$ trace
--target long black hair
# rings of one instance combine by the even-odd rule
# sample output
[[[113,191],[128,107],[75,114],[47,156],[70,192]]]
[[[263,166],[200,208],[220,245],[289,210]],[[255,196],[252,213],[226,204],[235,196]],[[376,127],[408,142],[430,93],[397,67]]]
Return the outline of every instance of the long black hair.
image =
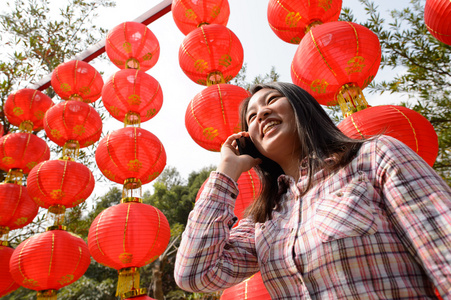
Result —
[[[306,189],[300,192],[304,195],[311,187],[313,174],[323,168],[335,170],[349,163],[358,151],[365,140],[357,140],[349,138],[340,131],[318,102],[305,90],[291,83],[273,82],[269,83],[254,85],[250,91],[252,95],[264,88],[274,89],[281,93],[290,103],[295,113],[297,132],[301,147],[301,155],[299,159],[307,171],[308,181]],[[262,190],[258,199],[256,199],[246,212],[246,216],[251,216],[255,222],[264,222],[271,218],[273,209],[277,207],[281,199],[282,194],[286,192],[286,187],[280,190],[278,184],[278,177],[284,173],[282,169],[277,163],[273,162],[269,164],[260,165],[254,168],[260,175]],[[248,125],[246,119],[248,104],[251,96],[242,102],[240,112],[242,131],[248,131]]]

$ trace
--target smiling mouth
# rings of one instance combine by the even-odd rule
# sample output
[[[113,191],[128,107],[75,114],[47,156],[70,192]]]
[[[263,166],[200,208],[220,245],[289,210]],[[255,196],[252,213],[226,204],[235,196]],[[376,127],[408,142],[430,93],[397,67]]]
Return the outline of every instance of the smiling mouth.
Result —
[[[263,135],[264,135],[271,129],[275,126],[281,123],[280,121],[272,121],[268,122],[264,127],[263,130]]]

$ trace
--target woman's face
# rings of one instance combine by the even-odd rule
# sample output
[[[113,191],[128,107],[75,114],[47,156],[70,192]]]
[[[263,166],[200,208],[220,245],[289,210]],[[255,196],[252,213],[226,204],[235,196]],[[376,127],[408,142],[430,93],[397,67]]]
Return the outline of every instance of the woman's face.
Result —
[[[298,160],[300,152],[300,144],[298,136],[295,115],[291,105],[287,98],[275,89],[263,88],[254,94],[249,101],[246,115],[246,119],[248,126],[248,130],[250,137],[259,151],[265,156],[273,160],[282,165],[285,160],[294,158]]]

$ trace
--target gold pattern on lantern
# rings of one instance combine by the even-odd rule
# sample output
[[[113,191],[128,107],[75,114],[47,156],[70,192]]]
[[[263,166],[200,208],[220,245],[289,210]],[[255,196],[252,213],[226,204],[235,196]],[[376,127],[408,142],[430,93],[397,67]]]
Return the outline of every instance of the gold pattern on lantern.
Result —
[[[107,169],[103,170],[102,172],[109,180],[114,181],[114,180],[116,176],[114,173],[109,170],[105,170]]]
[[[62,137],[62,136],[59,130],[55,129],[52,129],[50,132],[50,133],[54,138],[59,139]]]
[[[362,71],[365,66],[364,61],[365,61],[364,57],[360,56],[356,56],[352,58],[347,62],[348,66],[345,69],[348,74],[349,75],[353,73],[358,73]]]
[[[73,281],[74,277],[72,274],[69,274],[62,276],[60,280],[58,280],[58,284],[59,282],[61,286],[64,286],[68,284]]]
[[[219,14],[221,10],[219,6],[217,5],[215,5],[212,9],[210,15],[211,17],[216,18]]]
[[[13,111],[14,115],[19,116],[23,114],[23,109],[20,107],[14,107]]]
[[[9,165],[15,162],[15,160],[11,157],[3,157],[2,160],[3,164]]]
[[[142,58],[143,61],[150,61],[152,59],[153,55],[153,54],[149,52],[145,54]]]
[[[142,167],[142,163],[137,159],[133,160],[130,160],[128,163],[128,170],[134,172],[139,172],[139,171]]]
[[[368,107],[368,104],[364,96],[360,87],[350,84],[345,84],[340,90],[337,96],[337,100],[340,106],[343,116],[346,117],[350,116],[354,112],[362,110]]]
[[[85,87],[81,87],[80,90],[84,95],[89,95],[91,92],[91,88],[88,86],[83,86]]]
[[[30,162],[26,164],[27,168],[31,170],[33,168],[37,165],[37,162],[31,161],[33,162]]]
[[[39,206],[43,207],[45,204],[39,197],[33,197],[33,201]]]
[[[73,127],[73,133],[76,135],[81,135],[85,133],[86,129],[84,125],[80,124]]]
[[[128,96],[127,101],[129,104],[130,105],[137,105],[141,104],[141,98],[140,96],[136,94],[133,94]]]
[[[195,20],[197,17],[196,13],[191,9],[186,9],[185,12],[185,16],[186,18],[191,20]]]
[[[34,287],[38,286],[38,284],[36,280],[29,278],[24,278],[23,283],[22,281],[23,285],[23,286]]]
[[[195,61],[194,65],[195,69],[199,72],[203,72],[204,70],[208,68],[208,62],[206,62],[206,61],[202,59],[199,59]]]
[[[225,67],[229,67],[231,65],[232,61],[232,57],[228,54],[223,54],[220,59],[219,62],[219,64],[225,66]]]
[[[147,118],[155,116],[156,112],[156,109],[150,109],[146,112],[146,116]]]
[[[21,226],[27,223],[28,219],[27,217],[20,217],[22,218],[18,218],[14,223],[15,225],[20,226]]]
[[[52,190],[52,193],[51,191],[50,196],[52,199],[59,200],[65,196],[65,193],[60,189],[55,189],[57,190]]]
[[[318,6],[322,8],[326,11],[330,9],[331,7],[331,3],[332,5],[333,0],[319,0],[318,2]]]
[[[322,93],[326,93],[329,83],[323,79],[316,79],[311,83],[310,88],[315,92],[320,94]]]
[[[67,92],[71,90],[72,89],[70,85],[67,83],[63,83],[60,85],[60,89],[65,92]]]
[[[119,256],[120,261],[125,264],[132,262],[133,258],[133,254],[124,252],[125,253],[121,253]]]
[[[203,130],[203,134],[208,140],[212,140],[218,136],[219,135],[218,130],[212,127],[208,127]]]
[[[45,114],[46,113],[40,110],[38,110],[34,112],[34,116],[39,120],[42,120],[44,118]]]
[[[131,53],[132,51],[132,46],[130,42],[125,41],[122,45],[122,47],[126,53]]]
[[[112,115],[117,116],[119,115],[120,111],[120,109],[115,106],[110,106],[109,108]]]
[[[285,23],[290,27],[296,27],[301,19],[302,19],[302,16],[298,13],[300,12],[290,12],[286,15],[285,19]]]
[[[155,172],[151,174],[148,176],[148,181],[152,181],[160,175],[160,172]]]

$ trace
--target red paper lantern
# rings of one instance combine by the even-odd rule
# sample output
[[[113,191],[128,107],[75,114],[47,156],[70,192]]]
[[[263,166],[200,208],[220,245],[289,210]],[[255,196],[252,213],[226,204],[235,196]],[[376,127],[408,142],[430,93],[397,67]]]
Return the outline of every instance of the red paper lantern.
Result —
[[[10,123],[15,126],[27,131],[38,131],[43,129],[43,120],[45,113],[53,104],[53,102],[50,97],[37,90],[31,89],[22,89],[9,95],[4,106],[4,112]]]
[[[261,189],[261,185],[259,177],[257,173],[253,169],[242,173],[237,181],[239,189],[239,193],[236,199],[235,204],[234,213],[238,220],[243,219],[244,212],[249,205],[260,195]],[[196,202],[201,194],[208,180],[208,178],[202,185],[199,190],[196,197]]]
[[[57,207],[71,208],[85,201],[91,194],[95,185],[95,181],[91,171],[84,165],[75,161],[59,159],[60,160],[51,160],[43,162],[36,166],[30,173],[27,179],[27,189],[30,196],[38,205],[44,208]]]
[[[349,22],[330,22],[315,27],[303,38],[298,47],[291,66],[291,76],[294,83],[308,91],[322,105],[336,105],[341,98],[345,98],[349,87],[355,87],[361,91],[372,81],[378,70],[381,58],[381,50],[378,38],[372,31],[361,25]]]
[[[182,0],[173,0],[171,9],[174,21],[181,32],[186,35],[201,25],[210,24],[219,24],[225,26],[227,25],[230,13],[229,4],[227,0],[200,0],[196,1]]]
[[[202,26],[192,31],[186,36],[181,45],[179,51],[179,64],[184,73],[194,82],[203,85],[208,85],[227,82],[234,78],[239,72],[243,63],[243,48],[239,39],[231,30],[222,25],[213,24]]]
[[[433,127],[425,117],[418,113],[406,107],[391,105],[385,105],[381,106],[375,106],[359,111],[344,119],[338,126],[341,131],[351,138],[356,138],[369,137],[373,135],[382,134],[391,136],[403,142],[424,159],[429,165],[433,166],[438,153],[438,140],[437,135]]]
[[[167,220],[163,213],[153,206],[146,204],[133,202],[119,204],[106,209],[99,214],[92,223],[88,235],[88,244],[91,255],[97,262],[117,270],[132,267],[141,267],[152,262],[162,254],[166,248],[168,244],[170,236],[170,228]]]
[[[112,181],[121,184],[125,184],[127,179],[138,179],[143,184],[149,183],[157,177],[163,170],[166,164],[166,154],[163,146],[159,139],[153,134],[145,129],[134,127],[127,127],[112,132],[101,140],[97,148],[95,157],[98,167],[105,176]]]
[[[92,145],[99,140],[102,132],[102,121],[98,112],[90,105],[86,103],[77,101],[66,101],[58,104],[49,109],[46,114],[44,120],[44,127],[48,138],[60,146],[64,146],[66,142],[70,141],[78,143],[79,147],[82,148]]]
[[[23,173],[28,174],[35,165],[50,158],[50,151],[45,141],[33,134],[24,132],[17,132],[8,134],[0,138],[0,168],[7,172],[11,169],[20,169]]]
[[[29,195],[26,187],[18,184],[10,183],[2,183],[0,186],[0,235],[7,233],[12,230],[24,227],[33,221],[38,212],[38,207]]]
[[[427,0],[425,4],[424,13],[424,21],[430,33],[437,39],[442,42],[446,44],[451,45],[451,2],[448,0]]]
[[[112,76],[108,80],[104,86],[102,92],[102,100],[105,107],[115,119],[128,124],[135,124],[147,121],[155,116],[161,108],[163,100],[163,95],[161,87],[158,81],[143,71],[130,69],[125,69],[117,72]]]
[[[269,26],[279,38],[286,42],[294,44],[299,44],[304,35],[314,26],[324,23],[338,20],[341,10],[342,4],[342,0],[331,0],[327,1],[323,0],[297,1],[299,0],[269,0],[267,12]]]
[[[205,149],[212,151],[219,151],[225,140],[232,134],[240,131],[239,106],[244,99],[250,96],[248,91],[238,86],[227,84],[220,84],[209,86],[195,96],[188,105],[185,116],[185,126],[192,139],[199,145]]]
[[[224,290],[220,299],[223,300],[234,300],[238,299],[259,300],[270,300],[271,298],[263,282],[260,271],[254,275],[242,282],[230,288]]]
[[[74,282],[80,278],[86,271],[90,263],[90,255],[86,243],[79,237],[72,233],[67,232],[63,230],[53,230],[35,235],[22,242],[16,249],[13,254],[10,261],[10,271],[12,276],[17,283],[26,288],[38,291],[57,290]]]
[[[103,80],[99,72],[92,66],[90,64],[83,61],[73,60],[57,66],[52,73],[51,84],[56,93],[64,100],[77,100],[89,103],[93,102],[100,98],[103,85]]]
[[[14,249],[0,244],[0,298],[18,289],[20,285],[16,283],[13,279],[9,270],[9,265],[10,259],[14,251]]]
[[[136,22],[125,22],[118,25],[111,30],[109,32],[106,39],[105,48],[107,54],[110,60],[120,69],[139,69],[143,71],[146,71],[153,67],[157,62],[160,54],[160,48],[158,40],[151,30],[143,24]]]

